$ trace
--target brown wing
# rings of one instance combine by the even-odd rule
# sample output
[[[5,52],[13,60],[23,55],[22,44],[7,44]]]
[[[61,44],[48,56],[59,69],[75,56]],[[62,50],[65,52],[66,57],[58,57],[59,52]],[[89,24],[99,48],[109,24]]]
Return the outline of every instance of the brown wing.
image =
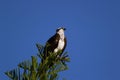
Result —
[[[44,50],[43,54],[44,52],[44,57],[45,59],[48,55],[49,57],[49,52],[52,52],[53,53],[55,48],[57,48],[60,37],[59,34],[56,34],[50,38],[47,42],[45,46]]]

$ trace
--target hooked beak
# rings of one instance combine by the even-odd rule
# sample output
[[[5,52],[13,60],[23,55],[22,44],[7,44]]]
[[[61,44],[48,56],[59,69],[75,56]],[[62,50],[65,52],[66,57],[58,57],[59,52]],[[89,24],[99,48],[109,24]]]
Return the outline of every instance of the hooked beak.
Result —
[[[66,30],[66,28],[63,28],[63,30]]]

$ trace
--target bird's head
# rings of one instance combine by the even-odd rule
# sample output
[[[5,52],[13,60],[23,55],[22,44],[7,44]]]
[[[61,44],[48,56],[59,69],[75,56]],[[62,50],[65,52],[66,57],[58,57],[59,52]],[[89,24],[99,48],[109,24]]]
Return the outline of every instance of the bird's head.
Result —
[[[61,33],[65,31],[67,29],[63,27],[60,27],[56,29],[57,34],[58,33]]]
[[[57,29],[56,32],[56,33],[60,35],[61,39],[64,39],[64,35],[65,37],[64,32],[66,29],[67,28],[61,27]]]

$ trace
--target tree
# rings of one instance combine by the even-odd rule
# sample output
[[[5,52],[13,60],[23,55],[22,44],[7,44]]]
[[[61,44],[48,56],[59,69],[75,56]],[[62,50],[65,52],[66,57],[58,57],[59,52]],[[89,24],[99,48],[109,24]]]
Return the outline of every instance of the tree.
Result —
[[[6,72],[5,73],[10,79],[15,80],[57,80],[58,78],[58,73],[60,72],[68,69],[68,67],[66,63],[67,62],[71,61],[70,60],[70,59],[67,54],[67,52],[63,53],[60,57],[55,57],[57,56],[53,54],[55,53],[50,53],[50,55],[46,58],[44,59],[46,60],[42,60],[45,58],[43,58],[44,54],[43,53],[44,47],[42,45],[38,44],[36,44],[37,50],[38,48],[38,52],[37,56],[31,56],[31,60],[27,60],[22,62],[18,64],[17,68]],[[53,65],[50,64],[52,63]]]

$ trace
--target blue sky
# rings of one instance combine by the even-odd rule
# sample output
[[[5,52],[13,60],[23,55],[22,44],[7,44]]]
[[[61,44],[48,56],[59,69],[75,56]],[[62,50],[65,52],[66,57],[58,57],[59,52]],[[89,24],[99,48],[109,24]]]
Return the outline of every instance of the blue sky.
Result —
[[[0,79],[3,80],[8,80],[7,76],[3,74],[5,71],[10,70],[16,68],[18,63],[23,61],[26,60],[30,59],[31,56],[37,54],[37,50],[35,45],[37,42],[43,45],[44,45],[47,40],[51,36],[55,33],[56,28],[63,26],[67,28],[66,32],[65,33],[67,37],[68,41],[68,44],[66,50],[69,54],[71,61],[68,65],[70,69],[61,73],[60,72],[60,77],[64,77],[68,80],[120,80],[120,25],[120,1],[118,0],[58,0],[60,1],[54,0],[1,0],[0,3],[0,55],[1,53],[0,60]]]

